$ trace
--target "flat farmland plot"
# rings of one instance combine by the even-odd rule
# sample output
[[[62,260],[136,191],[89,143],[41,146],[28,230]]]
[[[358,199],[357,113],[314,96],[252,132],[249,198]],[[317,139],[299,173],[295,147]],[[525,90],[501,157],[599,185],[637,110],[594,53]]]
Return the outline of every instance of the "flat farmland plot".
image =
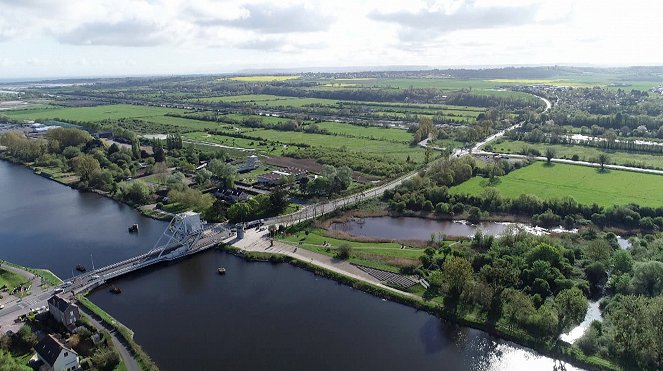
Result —
[[[522,194],[530,194],[535,195],[542,199],[558,199],[568,196],[572,197],[581,204],[591,204],[595,203],[602,206],[621,205],[631,203],[654,207],[663,206],[663,176],[623,171],[612,170],[602,173],[596,168],[562,164],[555,164],[549,167],[543,162],[537,162],[524,168],[512,172],[498,179],[502,180],[495,187],[504,197],[515,198]],[[481,177],[475,177],[449,190],[454,194],[481,194],[487,186],[488,180]]]

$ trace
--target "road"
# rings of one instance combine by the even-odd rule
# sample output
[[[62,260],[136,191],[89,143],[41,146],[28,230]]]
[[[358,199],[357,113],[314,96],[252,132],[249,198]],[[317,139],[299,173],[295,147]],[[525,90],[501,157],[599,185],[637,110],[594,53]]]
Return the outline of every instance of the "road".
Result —
[[[86,317],[89,322],[99,331],[105,330],[110,333],[114,347],[128,371],[141,371],[141,368],[131,352],[117,336],[116,331],[112,328],[107,327],[101,322],[96,320],[93,314],[84,307],[80,306],[80,310],[82,315]]]
[[[359,202],[379,197],[386,191],[397,187],[405,181],[417,175],[418,171],[414,171],[395,180],[368,190],[357,193],[341,198],[306,206],[299,211],[289,214],[271,218],[265,219],[263,224],[270,225],[289,225],[298,223],[306,220],[313,219],[341,208],[352,205]],[[258,221],[254,221],[246,224],[253,225]]]

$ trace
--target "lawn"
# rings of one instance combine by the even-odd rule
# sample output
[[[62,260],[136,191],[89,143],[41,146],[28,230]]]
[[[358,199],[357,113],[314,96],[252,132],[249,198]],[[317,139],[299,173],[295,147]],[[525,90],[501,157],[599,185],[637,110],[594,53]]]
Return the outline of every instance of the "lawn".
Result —
[[[513,171],[507,175],[499,178],[500,182],[495,186],[504,197],[515,198],[522,194],[532,194],[544,199],[558,199],[569,196],[582,204],[591,204],[595,203],[602,206],[621,205],[633,203],[645,206],[656,207],[663,206],[663,198],[660,192],[663,187],[663,176],[622,171],[612,170],[601,172],[596,168],[582,166],[562,164],[555,164],[548,166],[543,162],[537,162],[522,169]],[[487,186],[488,180],[481,177],[475,177],[449,190],[453,194],[481,194]]]
[[[0,287],[6,287],[10,291],[27,280],[22,276],[13,272],[0,268]]]
[[[605,150],[598,148],[579,145],[552,145],[537,143],[529,143],[521,141],[514,141],[504,140],[506,141],[492,143],[493,150],[502,153],[518,153],[526,146],[540,151],[544,155],[546,148],[553,147],[556,151],[556,157],[570,159],[574,155],[578,155],[580,161],[594,161],[602,153],[608,154],[609,158],[609,163],[613,164],[638,167],[663,168],[663,156],[653,154],[635,153],[631,153],[619,151]]]

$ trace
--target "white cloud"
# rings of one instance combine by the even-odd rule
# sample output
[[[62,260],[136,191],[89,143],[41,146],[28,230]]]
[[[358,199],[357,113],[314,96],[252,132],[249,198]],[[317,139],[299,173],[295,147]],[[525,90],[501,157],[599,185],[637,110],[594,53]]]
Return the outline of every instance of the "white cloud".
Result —
[[[273,0],[94,0],[0,0],[0,56],[13,62],[3,64],[3,75],[106,74],[217,72],[262,67],[344,66],[357,65],[479,65],[581,63],[590,64],[663,64],[663,51],[655,47],[663,42],[658,18],[663,12],[663,2],[648,0],[625,2],[617,0],[499,0],[364,0]],[[46,63],[34,63],[37,59]]]

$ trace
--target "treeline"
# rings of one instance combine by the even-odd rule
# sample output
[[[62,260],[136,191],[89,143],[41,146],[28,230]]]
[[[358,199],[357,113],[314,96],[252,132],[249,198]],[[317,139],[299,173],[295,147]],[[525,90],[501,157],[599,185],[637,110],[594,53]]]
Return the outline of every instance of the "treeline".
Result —
[[[449,95],[445,101],[447,104],[461,106],[474,106],[490,108],[511,109],[524,109],[536,107],[543,108],[543,102],[536,98],[517,98],[506,96],[483,95],[461,92]]]

